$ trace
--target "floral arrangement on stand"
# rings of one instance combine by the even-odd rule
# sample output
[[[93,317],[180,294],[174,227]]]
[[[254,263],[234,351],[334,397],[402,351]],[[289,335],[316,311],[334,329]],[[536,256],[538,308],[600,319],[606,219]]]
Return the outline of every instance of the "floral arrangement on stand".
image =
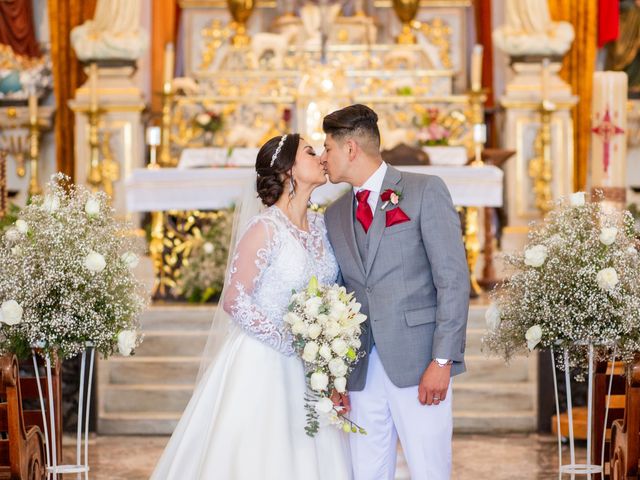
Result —
[[[429,108],[419,123],[420,128],[417,134],[417,141],[420,146],[445,146],[449,145],[449,140],[451,136],[451,131],[442,125],[439,119],[440,113],[437,108]]]
[[[194,124],[199,128],[203,130],[204,134],[205,144],[210,145],[212,144],[214,135],[223,128],[224,124],[223,114],[209,110],[205,109],[196,115],[193,120]]]
[[[93,193],[83,187],[70,184],[68,177],[58,173],[48,183],[46,196],[33,196],[31,202],[19,212],[17,221],[0,237],[0,352],[13,352],[25,358],[35,346],[40,352],[66,359],[84,351],[88,342],[105,357],[117,351],[128,356],[140,342],[138,318],[147,304],[147,295],[132,271],[139,262],[133,238],[125,234],[131,227],[115,219],[105,193]]]
[[[190,253],[183,263],[180,269],[180,275],[177,280],[177,293],[193,303],[203,303],[218,299],[224,285],[226,265],[228,258],[233,215],[233,209],[220,211],[216,218],[201,228],[200,235],[194,236]]]
[[[482,342],[489,351],[500,354],[507,360],[519,352],[544,347],[554,347],[558,352],[566,348],[572,353],[572,367],[585,367],[588,344],[594,345],[596,360],[609,360],[613,344],[622,360],[631,360],[640,347],[640,257],[637,249],[633,216],[627,211],[609,210],[601,201],[599,195],[587,202],[585,193],[578,192],[565,199],[560,199],[542,222],[530,229],[527,245],[523,253],[504,256],[505,262],[512,270],[508,278],[491,293],[492,303],[486,314],[488,332]]]
[[[337,285],[328,286],[320,285],[314,276],[309,283],[307,289],[293,294],[284,320],[290,328],[294,338],[294,347],[303,361],[307,378],[308,392],[306,396],[307,423],[305,430],[309,436],[315,436],[320,428],[320,414],[330,424],[342,429],[347,432],[366,434],[365,429],[357,425],[343,415],[340,408],[335,406],[331,398],[332,392],[345,393],[348,375],[362,355],[357,353],[360,347],[361,324],[366,320],[366,316],[360,313],[361,306],[345,288]]]

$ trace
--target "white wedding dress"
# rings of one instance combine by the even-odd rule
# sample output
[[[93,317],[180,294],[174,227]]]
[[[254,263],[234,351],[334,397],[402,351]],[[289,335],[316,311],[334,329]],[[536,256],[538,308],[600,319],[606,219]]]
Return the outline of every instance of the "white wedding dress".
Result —
[[[316,275],[321,283],[334,283],[338,273],[338,266],[327,237],[323,216],[309,212],[309,233],[296,228],[275,205],[252,219],[238,243],[232,261],[224,297],[224,308],[241,328],[238,334],[229,336],[214,361],[204,373],[151,478],[155,480],[194,480],[198,479],[235,480],[346,480],[352,477],[347,435],[333,426],[325,425],[313,439],[305,433],[306,415],[304,400],[306,385],[302,362],[294,353],[291,336],[284,327],[283,321],[292,291],[305,288],[312,275]]]

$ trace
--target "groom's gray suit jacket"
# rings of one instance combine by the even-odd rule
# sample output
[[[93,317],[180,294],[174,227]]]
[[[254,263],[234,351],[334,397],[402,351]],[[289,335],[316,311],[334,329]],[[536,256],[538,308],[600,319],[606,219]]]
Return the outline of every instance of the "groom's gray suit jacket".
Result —
[[[374,342],[387,375],[397,387],[407,387],[419,384],[422,374],[433,358],[451,359],[454,363],[451,371],[454,376],[465,371],[464,357],[469,298],[469,277],[459,217],[453,205],[448,189],[439,177],[402,172],[388,165],[381,192],[390,189],[403,192],[398,205],[411,220],[385,228],[387,211],[395,207],[391,203],[382,211],[383,202],[379,199],[368,234],[357,240],[355,228],[361,228],[355,221],[355,201],[352,189],[330,205],[325,216],[328,234],[340,267],[343,283],[348,291],[354,291],[357,299],[362,305],[362,312],[368,316],[361,338],[363,351],[370,353]],[[357,363],[348,380],[348,390],[359,391],[365,387],[368,365],[368,355]],[[369,245],[365,248],[357,244],[363,237]],[[358,250],[365,252],[363,259]]]

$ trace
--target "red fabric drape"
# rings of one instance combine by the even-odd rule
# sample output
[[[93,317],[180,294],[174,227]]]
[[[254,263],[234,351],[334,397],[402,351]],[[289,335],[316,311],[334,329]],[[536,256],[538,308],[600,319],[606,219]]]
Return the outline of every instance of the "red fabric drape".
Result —
[[[40,50],[37,41],[33,21],[33,12],[31,0],[5,0],[0,2],[0,43],[9,45],[16,54],[32,57],[40,57]]]
[[[619,0],[598,0],[598,47],[600,48],[609,42],[616,40],[619,34]]]

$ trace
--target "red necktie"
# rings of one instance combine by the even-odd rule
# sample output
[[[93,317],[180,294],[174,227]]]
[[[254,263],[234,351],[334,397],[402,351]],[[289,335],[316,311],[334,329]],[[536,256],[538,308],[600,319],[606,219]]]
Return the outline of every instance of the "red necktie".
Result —
[[[370,207],[367,200],[371,192],[368,190],[361,190],[356,193],[356,198],[358,203],[356,211],[356,219],[360,222],[364,229],[365,233],[367,232],[371,224],[373,219],[373,215]]]

